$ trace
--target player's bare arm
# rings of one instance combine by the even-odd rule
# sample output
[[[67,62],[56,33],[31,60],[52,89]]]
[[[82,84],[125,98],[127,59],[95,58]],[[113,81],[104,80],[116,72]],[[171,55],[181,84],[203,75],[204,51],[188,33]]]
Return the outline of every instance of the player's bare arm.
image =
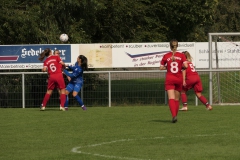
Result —
[[[186,70],[184,70],[182,71],[183,77],[183,86],[186,86]]]
[[[58,62],[63,65],[64,67],[65,65],[66,64],[62,61]]]
[[[47,72],[47,67],[43,67],[42,70],[42,72]]]
[[[188,65],[187,61],[183,63],[183,68],[186,69],[187,69]]]
[[[162,65],[160,66],[160,70],[166,70],[166,67]]]

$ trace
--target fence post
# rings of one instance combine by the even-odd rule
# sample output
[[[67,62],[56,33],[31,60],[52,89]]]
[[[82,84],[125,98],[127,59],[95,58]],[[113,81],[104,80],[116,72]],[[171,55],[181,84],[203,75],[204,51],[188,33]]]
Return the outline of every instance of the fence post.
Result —
[[[109,107],[111,107],[111,74],[112,73],[108,72],[109,76],[108,81],[109,79]]]
[[[22,108],[25,108],[25,88],[24,90],[25,86],[25,75],[26,74],[22,73]]]

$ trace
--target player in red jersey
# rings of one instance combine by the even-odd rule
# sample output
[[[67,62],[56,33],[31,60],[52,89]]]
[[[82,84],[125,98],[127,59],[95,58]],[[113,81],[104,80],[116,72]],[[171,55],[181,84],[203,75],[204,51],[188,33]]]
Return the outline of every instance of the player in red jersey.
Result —
[[[160,63],[160,70],[167,70],[165,82],[165,90],[167,91],[168,97],[168,103],[172,116],[172,121],[173,123],[177,122],[177,116],[179,108],[179,105],[180,93],[182,89],[183,81],[183,72],[181,71],[183,67],[186,68],[187,68],[187,63],[185,55],[179,52],[177,52],[178,42],[176,39],[174,39],[170,41],[170,46],[171,52],[166,53],[163,57]]]
[[[58,50],[54,50],[53,55],[59,56],[60,58],[60,51]],[[65,68],[65,65],[63,65],[60,63],[59,62],[59,67],[62,68],[62,73]],[[59,87],[57,87],[57,89],[59,93],[60,96],[61,94]],[[67,76],[68,81],[72,80],[71,79],[71,78]]]
[[[44,111],[47,103],[54,89],[58,87],[60,90],[61,95],[60,96],[60,100],[61,104],[60,105],[60,109],[61,111],[65,111],[64,107],[65,99],[65,84],[62,72],[62,65],[64,65],[65,65],[63,61],[61,60],[59,56],[57,56],[53,55],[51,50],[48,48],[47,47],[40,55],[39,60],[42,61],[43,61],[45,57],[47,57],[46,58],[43,64],[43,68],[42,71],[44,72],[48,72],[48,77],[49,75],[48,82],[47,91],[43,100],[40,110],[43,111]],[[61,65],[59,65],[60,63]]]
[[[200,77],[195,69],[193,64],[192,63],[192,58],[189,52],[188,51],[184,51],[186,52],[183,52],[186,57],[188,65],[188,68],[182,72],[187,72],[183,75],[187,76],[184,79],[183,85],[183,89],[181,93],[181,97],[183,106],[180,110],[182,111],[186,111],[188,110],[187,103],[187,99],[186,92],[191,89],[193,88],[198,99],[205,105],[207,110],[212,110],[212,106],[210,105],[208,101],[201,93],[203,90],[202,83]]]

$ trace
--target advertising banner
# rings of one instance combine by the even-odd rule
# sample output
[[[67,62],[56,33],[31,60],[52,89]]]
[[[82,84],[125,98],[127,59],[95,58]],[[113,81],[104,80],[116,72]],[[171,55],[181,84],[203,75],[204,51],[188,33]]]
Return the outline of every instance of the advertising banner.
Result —
[[[44,51],[44,49],[49,48],[54,51],[55,50],[59,50],[61,55],[62,61],[70,63],[71,61],[71,45],[1,45],[0,48],[0,69],[41,69],[44,63],[38,60],[39,56],[40,53]]]
[[[0,69],[41,69],[44,63],[38,60],[40,54],[45,48],[49,48],[53,51],[56,50],[60,50],[61,58],[65,63],[70,64],[74,64],[76,61],[78,56],[82,54],[88,58],[88,62],[89,68],[119,68],[142,67],[159,67],[163,55],[170,51],[169,42],[164,42],[160,43],[116,43],[82,44],[70,44],[66,45],[62,44],[44,45],[0,45]],[[240,67],[240,47],[236,43],[222,42],[212,43],[212,65],[214,69],[216,67],[221,68],[229,68]],[[178,50],[179,52],[188,51],[193,58],[193,63],[197,69],[204,68],[209,68],[209,55],[208,42],[179,42]]]
[[[137,43],[125,44],[120,48],[113,48],[113,55],[112,53],[113,59],[113,67],[117,67],[115,68],[122,67],[158,67],[160,66],[160,62],[162,59],[163,55],[170,51],[169,41],[165,43]],[[193,42],[183,42],[185,43],[180,42],[179,44],[178,51],[181,52],[188,50],[190,52],[194,52],[195,48],[195,43]]]
[[[127,43],[105,44],[80,44],[78,53],[87,56],[88,60],[89,67],[96,68],[116,68],[139,67],[160,67],[160,62],[164,54],[170,51],[169,41],[164,43]],[[178,52],[182,52],[187,50],[193,53],[192,57],[195,57],[194,52],[195,54],[195,42],[179,42]]]
[[[112,44],[80,44],[78,53],[84,55],[88,58],[88,62],[89,68],[112,68],[113,66],[112,60],[113,50],[113,46],[116,46]],[[116,45],[120,46],[122,45],[118,44]]]
[[[212,68],[239,68],[240,66],[240,47],[239,42],[233,43],[235,42],[222,42],[212,43],[212,54],[213,55],[209,55],[209,47],[207,42],[198,42],[197,44],[196,42],[195,55],[196,57],[195,62],[196,68],[209,68],[209,57],[211,56],[212,62]]]

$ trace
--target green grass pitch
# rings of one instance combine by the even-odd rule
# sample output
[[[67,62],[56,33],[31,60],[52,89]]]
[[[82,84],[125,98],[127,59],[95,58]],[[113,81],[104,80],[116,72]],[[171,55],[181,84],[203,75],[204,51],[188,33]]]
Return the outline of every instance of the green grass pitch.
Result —
[[[207,111],[203,105],[199,106],[189,106],[189,111],[185,112],[179,112],[177,124],[171,123],[171,115],[168,106],[112,107],[88,107],[88,111],[82,111],[81,108],[74,107],[70,107],[69,111],[63,112],[59,111],[58,108],[46,108],[46,111],[40,111],[36,108],[19,109],[11,108],[0,109],[0,146],[1,144],[0,157],[1,160],[74,160],[78,159],[85,160],[114,160],[118,159],[123,160],[221,160],[240,159],[240,149],[240,129],[239,124],[240,106],[213,106],[213,111]]]

